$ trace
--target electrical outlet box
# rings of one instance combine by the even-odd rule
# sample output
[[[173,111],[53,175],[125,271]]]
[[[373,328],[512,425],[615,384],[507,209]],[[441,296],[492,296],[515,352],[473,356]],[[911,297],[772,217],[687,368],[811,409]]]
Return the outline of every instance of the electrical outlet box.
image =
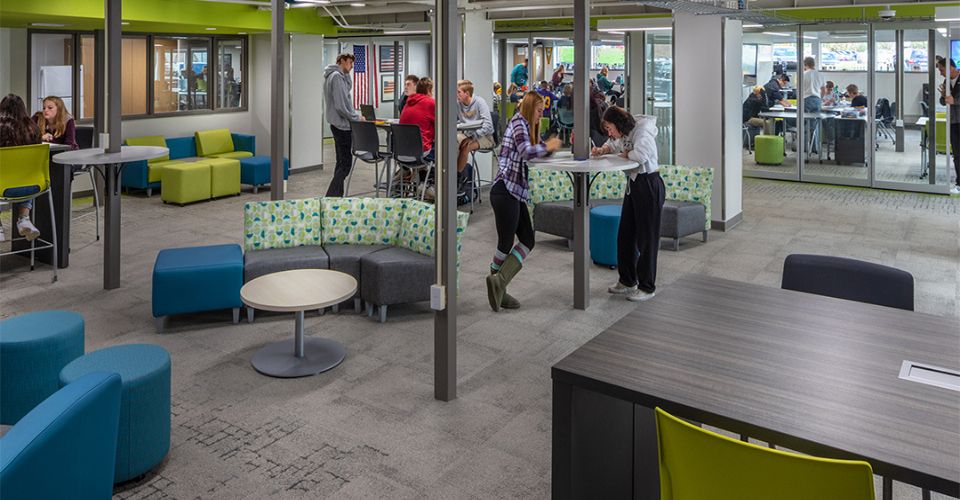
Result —
[[[440,311],[445,309],[446,305],[445,301],[446,297],[446,287],[436,284],[431,286],[430,303],[432,309]]]

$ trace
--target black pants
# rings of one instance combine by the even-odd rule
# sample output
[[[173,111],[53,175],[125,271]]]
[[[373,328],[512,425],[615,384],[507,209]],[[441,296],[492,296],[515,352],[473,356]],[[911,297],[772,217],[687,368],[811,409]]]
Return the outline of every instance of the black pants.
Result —
[[[629,193],[623,202],[618,234],[618,269],[620,283],[627,286],[637,285],[640,290],[650,293],[654,292],[660,239],[661,215],[665,197],[665,186],[658,172],[647,174],[641,174],[633,181],[629,182]]]
[[[514,245],[514,236],[529,250],[533,249],[535,242],[534,231],[526,203],[515,198],[508,191],[502,181],[494,184],[490,191],[489,200],[494,212],[496,228],[498,235],[497,249],[504,254],[509,254]]]
[[[342,197],[344,194],[344,184],[345,180],[350,173],[352,160],[352,138],[351,131],[347,130],[341,130],[336,127],[332,126],[330,128],[334,138],[336,158],[336,164],[334,174],[327,191],[326,196],[331,197]]]
[[[950,123],[950,135],[951,153],[953,157],[953,161],[955,170],[956,178],[955,184],[960,187],[960,123]]]

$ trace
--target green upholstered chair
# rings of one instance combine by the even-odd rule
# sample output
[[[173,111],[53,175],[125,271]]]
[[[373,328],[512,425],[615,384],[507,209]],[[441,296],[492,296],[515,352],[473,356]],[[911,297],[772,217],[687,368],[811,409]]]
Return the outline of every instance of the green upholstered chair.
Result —
[[[230,196],[239,194],[241,190],[240,177],[240,161],[236,159],[222,158],[207,158],[201,162],[210,165],[211,186],[211,197],[216,198],[224,196]]]
[[[199,131],[195,133],[195,138],[198,156],[209,157],[236,159],[252,157],[254,153],[247,151],[240,151],[236,150],[232,134],[229,129],[214,129],[216,130]]]
[[[181,160],[171,160],[169,154],[153,159],[147,161],[147,182],[151,184],[161,182],[163,168],[170,165],[175,165],[183,163]],[[134,146],[154,146],[167,148],[168,144],[163,136],[144,136],[125,139],[126,144]],[[152,189],[148,189],[148,196],[152,194]]]
[[[936,140],[935,144],[937,153],[946,154],[947,148],[947,137],[946,114],[945,112],[935,112],[935,124]]]
[[[775,498],[779,500],[874,500],[873,474],[871,467],[867,462],[829,459],[801,455],[763,447],[733,439],[696,427],[657,408],[656,417],[659,451],[660,487],[662,500],[696,500],[708,498],[714,500],[754,500]]]
[[[186,204],[211,198],[211,165],[203,161],[194,162],[168,166],[163,169],[161,199],[166,203]]]
[[[759,135],[755,137],[755,159],[756,163],[766,165],[782,165],[784,158],[784,140],[782,136],[774,135]]]

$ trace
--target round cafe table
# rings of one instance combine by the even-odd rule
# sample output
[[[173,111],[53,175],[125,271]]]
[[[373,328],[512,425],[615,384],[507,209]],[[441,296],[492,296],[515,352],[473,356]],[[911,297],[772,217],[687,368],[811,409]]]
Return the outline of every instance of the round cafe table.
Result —
[[[247,306],[262,310],[295,313],[295,325],[294,338],[268,344],[255,353],[251,362],[258,372],[272,377],[287,378],[310,376],[332,369],[341,363],[347,354],[344,346],[338,342],[317,337],[304,337],[304,311],[318,309],[338,304],[354,296],[357,289],[357,281],[350,275],[336,271],[320,269],[297,269],[268,274],[249,281],[240,289],[241,299]]]

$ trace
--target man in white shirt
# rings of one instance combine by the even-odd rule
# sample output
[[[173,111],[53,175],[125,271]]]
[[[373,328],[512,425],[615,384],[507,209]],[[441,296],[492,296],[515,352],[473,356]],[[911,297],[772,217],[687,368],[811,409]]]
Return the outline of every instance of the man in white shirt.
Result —
[[[801,90],[801,98],[803,102],[804,112],[808,114],[819,114],[822,109],[822,98],[826,92],[825,84],[819,73],[815,68],[816,64],[814,58],[809,56],[804,58],[803,65],[804,66]],[[818,154],[819,146],[819,119],[805,119],[805,144],[813,146],[805,148],[809,154]]]

